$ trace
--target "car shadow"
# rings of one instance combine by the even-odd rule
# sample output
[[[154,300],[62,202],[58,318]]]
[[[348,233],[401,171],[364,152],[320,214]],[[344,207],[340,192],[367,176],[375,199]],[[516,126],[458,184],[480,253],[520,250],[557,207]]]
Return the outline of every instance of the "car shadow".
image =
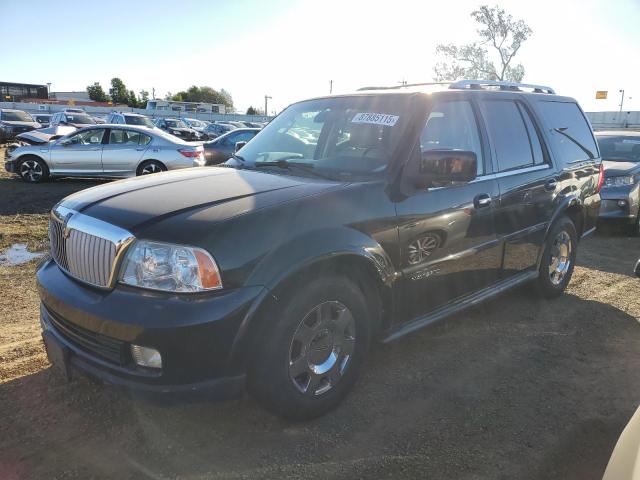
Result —
[[[120,390],[95,384],[82,378],[66,383],[50,368],[0,384],[0,477],[12,478],[4,472],[18,472],[14,478],[90,478],[495,478],[600,479],[616,440],[640,398],[639,359],[640,329],[636,318],[610,305],[566,294],[553,301],[543,301],[521,289],[450,318],[430,328],[372,350],[366,371],[354,390],[336,410],[316,420],[294,424],[268,414],[249,396],[235,401],[162,406],[135,398]]]
[[[87,179],[67,178],[55,179],[39,184],[30,184],[23,181],[17,176],[2,173],[0,177],[0,215],[31,214],[47,214],[58,201],[71,194],[87,188],[105,183],[111,180],[95,179]]]

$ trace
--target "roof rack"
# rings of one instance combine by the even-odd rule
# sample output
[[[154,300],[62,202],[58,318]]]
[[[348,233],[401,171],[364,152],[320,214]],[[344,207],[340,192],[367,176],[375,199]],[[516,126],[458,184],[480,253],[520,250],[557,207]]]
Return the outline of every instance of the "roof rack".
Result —
[[[538,93],[555,94],[555,90],[552,88],[547,86],[521,83],[509,82],[490,80],[462,80],[450,83],[449,88],[452,89],[481,89],[484,87],[497,87],[501,90],[514,91],[522,91],[522,89],[529,89],[534,93]]]
[[[428,82],[426,83],[422,83],[404,84],[392,86],[377,86],[361,87],[356,91],[380,90],[385,90],[400,89],[410,87],[424,86],[443,85],[450,85],[452,82]]]

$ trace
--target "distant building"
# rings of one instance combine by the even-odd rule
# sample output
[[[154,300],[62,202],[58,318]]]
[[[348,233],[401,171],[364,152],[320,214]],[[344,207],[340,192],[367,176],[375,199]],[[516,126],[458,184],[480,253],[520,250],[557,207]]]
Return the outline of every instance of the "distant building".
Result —
[[[53,100],[65,101],[84,102],[94,102],[89,96],[88,91],[72,91],[70,92],[51,92],[50,97]]]
[[[180,112],[207,113],[226,114],[225,104],[216,104],[200,102],[192,102],[172,101],[160,100],[154,99],[156,100],[148,100],[146,108],[148,110],[171,111]]]
[[[48,90],[47,85],[27,84],[20,83],[0,82],[0,101],[17,102],[21,101],[24,99],[48,99]]]

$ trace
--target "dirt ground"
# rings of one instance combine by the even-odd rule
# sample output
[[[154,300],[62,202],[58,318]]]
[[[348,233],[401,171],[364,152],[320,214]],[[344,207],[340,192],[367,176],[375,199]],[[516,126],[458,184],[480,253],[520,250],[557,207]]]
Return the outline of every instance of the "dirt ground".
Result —
[[[366,373],[343,405],[329,415],[308,423],[288,423],[265,412],[250,398],[224,403],[202,403],[165,407],[130,398],[127,394],[80,378],[66,384],[49,366],[40,340],[37,297],[33,277],[35,262],[17,267],[0,266],[0,480],[28,479],[151,478],[155,479],[284,478],[557,479],[600,479],[620,432],[640,402],[640,295],[640,281],[631,275],[634,260],[640,256],[640,240],[611,232],[595,234],[580,245],[577,267],[567,293],[555,301],[541,301],[527,286],[396,342],[374,348]],[[59,198],[97,182],[63,180],[43,185],[27,185],[4,173],[0,174],[0,251],[15,242],[24,242],[37,251],[46,248],[46,213]]]

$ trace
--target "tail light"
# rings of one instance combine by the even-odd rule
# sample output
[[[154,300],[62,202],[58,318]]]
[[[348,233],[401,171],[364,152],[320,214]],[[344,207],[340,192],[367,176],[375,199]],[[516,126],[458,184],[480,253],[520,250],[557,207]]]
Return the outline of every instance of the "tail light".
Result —
[[[195,158],[199,157],[201,152],[197,150],[178,149],[178,153],[179,152],[184,156],[190,158]]]
[[[599,175],[596,190],[597,193],[599,193],[603,185],[605,180],[603,163],[601,161],[599,168]]]

